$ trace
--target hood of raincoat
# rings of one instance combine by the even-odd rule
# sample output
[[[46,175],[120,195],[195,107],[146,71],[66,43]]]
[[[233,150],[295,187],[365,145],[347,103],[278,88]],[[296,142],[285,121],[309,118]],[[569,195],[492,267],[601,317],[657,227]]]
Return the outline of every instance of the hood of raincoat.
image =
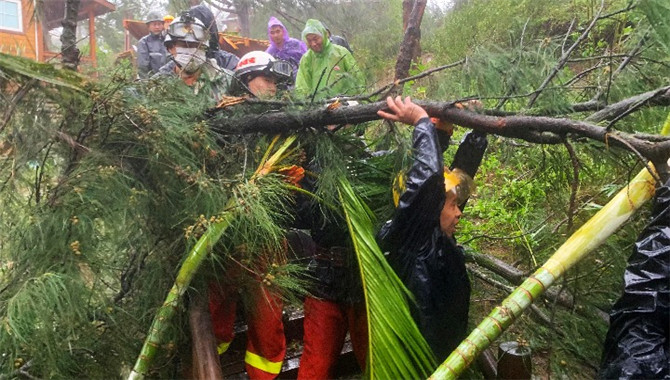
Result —
[[[271,28],[274,26],[280,26],[283,30],[283,38],[284,42],[288,42],[290,37],[288,31],[281,21],[276,18],[277,17],[271,16],[268,22],[267,30],[268,40],[269,40],[272,47],[277,48],[276,44],[274,42],[271,37],[270,32]]]
[[[306,36],[309,34],[316,34],[321,36],[323,41],[322,52],[316,54],[321,54],[326,51],[330,44],[327,31],[325,26],[318,20],[314,19],[308,19],[306,23],[305,27],[301,35],[303,42],[308,45],[307,43]]]
[[[199,4],[201,5],[194,6],[189,9],[190,14],[194,17],[199,19],[205,26],[210,32],[209,45],[210,50],[219,50],[220,48],[219,44],[218,29],[214,14],[212,12],[205,4]]]

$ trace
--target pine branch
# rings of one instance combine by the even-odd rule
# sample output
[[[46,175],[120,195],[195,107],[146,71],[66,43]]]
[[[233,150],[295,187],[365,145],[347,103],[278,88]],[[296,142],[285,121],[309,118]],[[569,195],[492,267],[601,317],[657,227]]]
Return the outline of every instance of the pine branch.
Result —
[[[638,43],[633,49],[625,58],[620,64],[614,72],[610,72],[610,79],[608,82],[608,89],[607,93],[609,92],[609,88],[613,79],[620,73],[621,73],[626,66],[631,63],[634,58],[640,54],[640,51],[644,45],[648,37],[648,32],[645,33]],[[592,100],[597,101],[601,100],[604,94],[603,89],[599,89],[597,93],[592,97]],[[605,99],[608,97],[606,95]]]
[[[541,93],[549,84],[567,62],[571,54],[576,48],[589,34],[592,29],[600,18],[601,13],[604,8],[604,0],[601,0],[601,5],[597,14],[585,30],[574,43],[562,56],[549,74],[531,97],[527,105],[527,108],[531,108]]]
[[[467,63],[467,57],[456,62],[445,65],[439,66],[425,71],[419,74],[401,79],[388,84],[368,95],[362,96],[353,99],[360,99],[369,101],[373,98],[387,90],[389,90],[389,93],[393,91],[399,85],[407,82],[423,78],[432,74],[436,72],[455,67]]]

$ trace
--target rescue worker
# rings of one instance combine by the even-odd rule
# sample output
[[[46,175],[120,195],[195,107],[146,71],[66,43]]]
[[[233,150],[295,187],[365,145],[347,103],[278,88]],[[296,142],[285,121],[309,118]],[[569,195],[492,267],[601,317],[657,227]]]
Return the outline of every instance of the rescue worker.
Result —
[[[235,71],[235,82],[233,86],[234,91],[238,93],[247,93],[259,98],[265,99],[275,97],[277,91],[284,83],[291,82],[292,69],[290,63],[286,61],[276,59],[268,53],[260,51],[253,51],[246,54],[241,58]],[[238,89],[238,85],[244,88]]]
[[[378,115],[388,120],[397,121],[415,126],[413,134],[414,161],[406,176],[406,189],[401,195],[393,218],[382,227],[378,237],[382,250],[388,253],[389,262],[403,282],[413,295],[416,302],[409,302],[413,317],[424,337],[438,359],[444,359],[466,337],[470,294],[470,283],[466,271],[463,248],[457,245],[454,235],[455,228],[462,214],[461,210],[468,195],[472,179],[480,163],[487,145],[486,137],[483,133],[472,132],[465,137],[456,154],[451,169],[444,169],[442,153],[447,147],[450,133],[448,127],[438,130],[424,110],[407,98],[403,101],[399,96],[394,99],[388,97],[387,102],[389,111],[379,111]]]
[[[309,99],[322,100],[342,95],[349,96],[361,93],[364,88],[364,78],[356,63],[355,59],[347,49],[330,42],[326,29],[320,21],[313,19],[308,19],[302,34],[302,38],[306,43],[309,49],[301,59],[296,79],[295,92],[297,96]]]
[[[245,368],[250,379],[273,379],[280,373],[286,349],[286,345],[282,319],[283,304],[281,298],[265,287],[261,278],[257,284],[252,285],[251,290],[244,293],[245,310],[253,311],[244,313],[247,326],[247,347],[245,357]],[[242,57],[235,71],[235,80],[243,85],[250,94],[262,98],[274,96],[277,90],[276,83],[290,79],[290,65],[286,62],[278,64],[274,58],[265,52],[255,51],[246,54]],[[215,336],[217,340],[219,355],[227,350],[234,337],[234,324],[239,296],[239,291],[233,284],[222,281],[209,285],[209,307]],[[225,278],[234,277],[233,273]]]
[[[164,22],[161,13],[156,11],[150,11],[147,18],[146,24],[149,28],[150,33],[139,40],[137,46],[137,58],[138,74],[141,79],[145,79],[150,77],[158,71],[166,62],[167,51],[163,41]]]
[[[210,36],[204,24],[188,12],[185,12],[170,24],[165,40],[165,44],[172,56],[172,61],[164,65],[155,76],[173,76],[181,78],[185,84],[192,87],[197,94],[205,87],[211,92],[211,99],[217,102],[227,93],[233,74],[230,70],[220,68],[214,59],[208,59],[206,55],[207,46]]]
[[[356,358],[360,367],[364,370],[368,343],[367,318],[359,269],[346,222],[343,217],[313,203],[308,202],[300,207],[308,212],[298,212],[309,230],[315,245],[316,254],[310,261],[308,269],[315,282],[311,294],[304,300],[304,321],[303,351],[298,372],[298,379],[326,379],[334,377],[334,369],[348,331],[350,336]],[[297,97],[325,99],[340,95],[353,95],[363,88],[363,78],[352,55],[343,47],[332,44],[327,38],[325,27],[319,21],[310,19],[301,35],[310,49],[301,59],[296,80],[295,92]],[[305,147],[308,160],[307,171],[318,174],[322,169],[314,159],[313,147]],[[317,182],[314,177],[306,177],[301,186],[312,193],[316,192]]]
[[[288,31],[280,20],[273,16],[269,18],[267,32],[270,45],[265,51],[276,58],[290,62],[293,69],[293,77],[295,78],[302,56],[306,53],[307,49],[305,43],[297,39],[290,37]]]
[[[219,40],[218,28],[215,17],[210,8],[204,4],[200,4],[189,9],[190,14],[194,17],[199,19],[203,23],[210,33],[209,44],[207,51],[207,58],[211,58],[215,59],[219,67],[234,71],[240,59],[235,55],[229,52],[221,50]]]

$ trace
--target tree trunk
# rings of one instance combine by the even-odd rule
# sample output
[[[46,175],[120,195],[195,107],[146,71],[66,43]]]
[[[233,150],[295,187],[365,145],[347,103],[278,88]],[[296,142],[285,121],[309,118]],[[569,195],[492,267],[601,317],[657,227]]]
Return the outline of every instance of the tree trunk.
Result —
[[[207,303],[203,293],[193,292],[190,294],[189,313],[189,323],[191,332],[192,344],[192,362],[193,366],[192,379],[223,379],[222,371],[216,346],[216,340],[213,333],[212,323]]]
[[[65,4],[64,17],[62,22],[63,30],[60,39],[62,45],[61,49],[62,61],[64,67],[75,71],[78,69],[80,52],[76,45],[76,35],[77,19],[80,2],[80,0],[66,0]]]
[[[409,21],[411,12],[414,4],[414,0],[403,0],[402,5],[403,28],[403,34],[407,29],[407,28]]]
[[[237,14],[240,25],[240,34],[245,37],[250,37],[250,23],[249,19],[250,7],[250,2],[247,0],[235,0],[234,5],[235,3],[235,9],[237,10]]]
[[[412,61],[416,59],[420,56],[420,44],[421,36],[420,27],[426,4],[426,0],[415,0],[409,18],[405,32],[404,37],[396,64],[395,79],[398,80],[408,77]],[[405,1],[403,4],[403,9],[405,6]]]
[[[457,125],[488,133],[511,138],[517,138],[528,142],[542,144],[563,144],[566,136],[587,138],[605,143],[610,147],[616,147],[635,152],[641,156],[656,163],[667,161],[670,153],[670,139],[654,135],[632,134],[616,131],[609,131],[605,128],[588,122],[567,119],[536,116],[517,116],[499,117],[489,116],[457,108],[453,102],[440,102],[416,101],[415,103],[423,107],[429,115]],[[385,101],[352,106],[343,106],[332,109],[325,107],[306,109],[300,111],[290,110],[283,112],[269,112],[239,116],[213,117],[209,122],[211,128],[217,133],[222,135],[259,133],[272,134],[316,128],[336,124],[356,124],[380,119],[376,111],[388,109]],[[287,104],[276,102],[259,102],[249,101],[250,105],[265,103],[273,107],[280,107]]]

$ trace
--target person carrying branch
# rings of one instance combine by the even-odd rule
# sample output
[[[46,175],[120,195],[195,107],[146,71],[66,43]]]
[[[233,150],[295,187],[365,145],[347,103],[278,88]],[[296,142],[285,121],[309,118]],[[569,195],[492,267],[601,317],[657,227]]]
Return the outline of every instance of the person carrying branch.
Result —
[[[610,325],[605,339],[600,367],[598,375],[598,379],[670,379],[670,178],[663,185],[657,188],[650,222],[638,237],[624,273],[624,281],[622,293],[610,311]]]
[[[325,27],[319,20],[309,19],[302,33],[302,38],[306,43],[309,49],[301,59],[296,79],[295,92],[298,97],[317,100],[322,100],[338,96],[350,96],[361,93],[364,87],[364,78],[352,54],[345,48],[331,42],[328,38],[328,33]]]
[[[282,317],[283,301],[259,275],[258,283],[254,282],[244,294],[243,300],[246,307],[245,318],[248,327],[245,360],[245,368],[250,379],[273,379],[281,372],[286,346]],[[275,60],[271,55],[261,51],[253,51],[242,56],[235,70],[236,83],[244,87],[237,90],[258,98],[273,98],[277,91],[277,83],[291,81],[291,70],[288,62]],[[234,337],[234,325],[241,290],[235,284],[236,274],[232,271],[220,280],[209,284],[209,307],[218,353],[222,354],[227,350]],[[281,172],[292,181],[298,182],[302,177],[302,173],[296,168],[290,172]],[[260,268],[265,267],[267,263],[260,263]]]
[[[388,260],[402,281],[414,296],[415,303],[410,302],[411,313],[421,332],[438,359],[447,357],[466,335],[471,285],[466,272],[463,248],[457,245],[454,235],[455,229],[472,186],[472,181],[488,144],[485,135],[476,131],[468,134],[460,145],[450,169],[444,168],[442,153],[446,150],[451,133],[451,127],[436,120],[437,127],[423,108],[412,102],[409,97],[403,101],[399,96],[394,99],[389,97],[387,101],[389,111],[379,111],[378,115],[388,120],[414,125],[413,139],[414,161],[406,176],[406,189],[400,196],[393,218],[383,226],[378,236],[378,240],[383,251],[388,252]]]
[[[310,259],[308,270],[315,282],[304,302],[304,325],[303,352],[298,373],[298,379],[322,379],[333,378],[336,363],[344,344],[346,336],[349,331],[355,356],[361,368],[365,368],[366,353],[368,344],[367,319],[360,276],[347,225],[341,215],[316,201],[310,201],[299,204],[299,212],[304,228],[308,229],[315,244],[316,254]],[[301,35],[310,49],[301,59],[296,80],[295,92],[296,98],[323,100],[342,95],[352,95],[359,92],[363,86],[363,77],[353,57],[345,48],[335,45],[328,40],[325,27],[317,20],[309,19]],[[315,176],[306,176],[301,185],[305,190],[316,193],[320,185],[318,177],[325,171],[317,161],[316,146],[305,146],[307,161],[306,171]],[[351,151],[360,151],[357,147]]]

